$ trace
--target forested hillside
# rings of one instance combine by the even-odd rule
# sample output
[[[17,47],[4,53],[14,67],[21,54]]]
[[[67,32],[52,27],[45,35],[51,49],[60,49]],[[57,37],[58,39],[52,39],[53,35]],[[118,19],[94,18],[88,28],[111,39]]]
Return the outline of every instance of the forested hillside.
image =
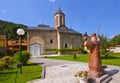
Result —
[[[5,35],[6,33],[8,40],[14,40],[19,39],[19,37],[16,32],[18,28],[21,28],[25,30],[26,31],[27,27],[26,25],[20,24],[16,24],[14,23],[1,20],[0,21],[0,36],[2,34],[3,35],[4,34]],[[26,39],[27,35],[26,37],[26,33],[25,34],[23,37],[23,39]]]

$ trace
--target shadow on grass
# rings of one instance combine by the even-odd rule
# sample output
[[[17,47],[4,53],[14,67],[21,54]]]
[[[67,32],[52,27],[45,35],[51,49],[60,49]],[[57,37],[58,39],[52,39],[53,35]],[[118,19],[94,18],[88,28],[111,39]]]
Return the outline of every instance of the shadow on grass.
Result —
[[[29,66],[40,65],[45,64],[41,62],[42,63],[34,63],[28,64],[25,66]]]
[[[4,72],[0,72],[0,74],[16,74],[18,72],[16,71],[2,71]]]
[[[34,79],[40,79],[42,77],[40,76],[39,76]]]

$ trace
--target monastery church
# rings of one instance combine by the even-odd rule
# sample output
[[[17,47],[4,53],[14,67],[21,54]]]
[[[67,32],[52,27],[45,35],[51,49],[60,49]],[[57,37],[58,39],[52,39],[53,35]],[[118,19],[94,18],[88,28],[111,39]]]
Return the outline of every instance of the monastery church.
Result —
[[[57,53],[59,54],[60,52],[53,51],[49,51],[49,50],[56,49],[65,49],[63,48],[69,49],[78,48],[81,44],[81,42],[82,34],[72,29],[69,29],[65,24],[65,15],[60,8],[59,8],[55,14],[54,15],[54,28],[47,26],[49,25],[41,24],[36,27],[28,27],[27,32],[27,38],[28,44],[27,49],[31,54],[33,56],[39,56],[47,54],[57,54]]]

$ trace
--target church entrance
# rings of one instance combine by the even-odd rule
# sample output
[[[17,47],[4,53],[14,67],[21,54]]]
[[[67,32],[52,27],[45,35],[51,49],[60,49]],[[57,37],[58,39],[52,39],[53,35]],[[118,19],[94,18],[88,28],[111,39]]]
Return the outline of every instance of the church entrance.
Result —
[[[43,45],[37,44],[33,44],[31,45],[30,46],[30,54],[33,56],[41,56],[39,55],[43,54]]]

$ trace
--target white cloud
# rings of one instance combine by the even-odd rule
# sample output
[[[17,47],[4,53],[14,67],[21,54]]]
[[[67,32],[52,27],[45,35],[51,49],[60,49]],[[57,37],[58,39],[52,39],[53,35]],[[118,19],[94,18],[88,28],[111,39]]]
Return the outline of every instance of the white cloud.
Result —
[[[51,2],[55,2],[57,0],[48,0]]]
[[[1,10],[1,13],[5,13],[6,11],[5,10]]]

